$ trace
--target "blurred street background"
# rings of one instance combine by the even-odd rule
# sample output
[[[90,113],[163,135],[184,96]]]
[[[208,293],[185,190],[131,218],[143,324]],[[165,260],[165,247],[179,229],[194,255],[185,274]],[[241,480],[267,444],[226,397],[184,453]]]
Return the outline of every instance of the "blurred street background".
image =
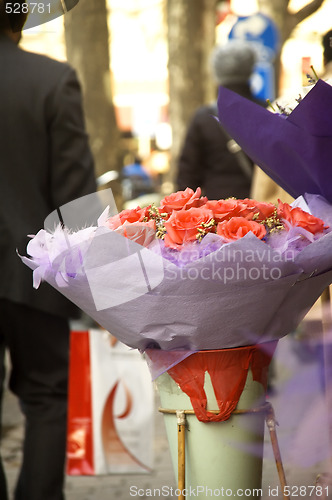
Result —
[[[332,0],[311,1],[307,0],[223,0],[80,0],[79,4],[64,16],[24,31],[21,45],[24,49],[44,54],[69,63],[76,69],[82,85],[86,119],[100,189],[112,188],[118,210],[156,202],[173,191],[176,161],[188,123],[196,108],[215,99],[216,89],[208,75],[209,59],[212,47],[233,37],[252,40],[261,58],[252,85],[258,96],[272,100],[281,95],[297,95],[300,88],[307,83],[307,75],[312,64],[319,76],[323,71],[321,36],[332,28]],[[322,341],[320,323],[320,310],[318,306],[297,331],[280,341],[274,360],[269,399],[273,405],[279,425],[277,431],[287,479],[290,487],[313,486],[319,473],[328,472],[330,455],[322,367]],[[158,395],[155,391],[154,469],[150,474],[120,474],[96,477],[67,477],[66,500],[108,500],[112,498],[130,499],[130,486],[148,489],[176,486],[162,415],[158,411]],[[2,454],[11,493],[14,486],[20,462],[24,423],[15,398],[7,390],[4,404]],[[280,485],[268,435],[266,430],[263,475],[263,500],[271,498],[268,491]],[[123,169],[132,165],[143,170],[150,181],[135,189],[124,181]],[[283,498],[280,492],[273,498]]]
[[[281,95],[297,97],[302,85],[308,85],[307,73],[313,76],[310,66],[321,76],[324,70],[322,51],[322,35],[332,28],[332,0],[270,0],[96,0],[92,3],[86,0],[81,0],[76,6],[63,16],[24,31],[21,46],[28,50],[46,54],[62,61],[67,60],[76,69],[83,88],[86,119],[92,149],[95,159],[100,188],[112,188],[119,209],[151,203],[174,191],[178,156],[189,121],[198,107],[216,100],[216,85],[211,77],[210,58],[214,44],[223,44],[230,39],[242,39],[252,43],[258,55],[255,71],[251,81],[252,90],[258,98],[272,100]],[[139,192],[131,192],[122,177],[124,167],[134,164],[136,156],[140,158],[144,170],[153,184]],[[103,70],[108,66],[109,72]]]

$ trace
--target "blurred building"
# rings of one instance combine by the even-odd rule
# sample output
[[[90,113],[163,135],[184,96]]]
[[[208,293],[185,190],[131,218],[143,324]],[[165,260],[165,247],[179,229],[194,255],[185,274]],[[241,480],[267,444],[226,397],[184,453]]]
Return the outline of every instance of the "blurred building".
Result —
[[[135,138],[137,151],[146,161],[147,167],[159,174],[167,170],[168,161],[167,154],[170,145],[171,135],[168,120],[168,113],[167,28],[165,14],[167,0],[108,0],[109,26],[111,34],[111,62],[110,67],[113,96],[118,124],[124,138]],[[282,71],[281,92],[296,90],[303,84],[303,74],[311,63],[319,74],[322,70],[321,35],[332,28],[332,0],[325,0],[319,11],[303,22],[295,30],[291,39],[286,42],[282,55]],[[63,21],[61,17],[43,25],[24,31],[22,46],[28,50],[46,54],[60,60],[66,60]],[[223,0],[216,15],[220,22],[216,28],[216,40],[221,43],[227,39],[229,33],[239,16],[247,16],[257,12],[257,0]],[[297,10],[309,2],[307,0],[290,0],[289,9]],[[150,154],[155,151],[162,153],[162,157]],[[229,6],[233,12],[229,14]]]

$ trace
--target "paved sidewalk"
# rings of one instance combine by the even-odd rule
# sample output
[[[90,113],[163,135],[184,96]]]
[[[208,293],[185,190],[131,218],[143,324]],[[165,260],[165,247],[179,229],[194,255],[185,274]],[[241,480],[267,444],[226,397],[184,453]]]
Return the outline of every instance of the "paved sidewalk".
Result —
[[[270,396],[279,424],[277,430],[286,476],[294,498],[315,498],[309,487],[314,485],[318,474],[327,471],[328,444],[325,406],[319,370],[319,353],[314,344],[296,341],[292,336],[280,340],[275,357],[275,367],[276,377],[274,383],[275,393]],[[66,477],[66,500],[102,500],[121,499],[128,500],[133,497],[130,493],[130,486],[136,486],[147,493],[139,498],[159,498],[150,494],[155,489],[160,489],[165,486],[176,489],[176,485],[162,415],[157,411],[158,397],[156,392],[155,430],[154,445],[155,459],[153,472],[149,474],[131,475],[112,475],[100,477]],[[23,432],[23,421],[15,399],[10,393],[6,393],[4,408],[4,435],[2,449],[2,454],[11,492],[13,489],[21,457],[21,443]],[[268,434],[266,430],[265,439],[263,474],[263,500],[282,499],[279,482]],[[164,494],[161,498],[174,498],[176,497]],[[332,498],[332,488],[328,498]]]

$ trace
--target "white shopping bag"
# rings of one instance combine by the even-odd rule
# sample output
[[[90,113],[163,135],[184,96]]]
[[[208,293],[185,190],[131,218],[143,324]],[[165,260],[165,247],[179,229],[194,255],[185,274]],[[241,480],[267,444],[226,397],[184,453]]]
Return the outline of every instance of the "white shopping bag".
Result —
[[[71,333],[68,427],[67,452],[67,475],[96,475],[118,473],[145,473],[151,470],[153,462],[153,388],[149,371],[146,363],[139,352],[131,349],[116,340],[105,330],[93,329],[88,331]]]

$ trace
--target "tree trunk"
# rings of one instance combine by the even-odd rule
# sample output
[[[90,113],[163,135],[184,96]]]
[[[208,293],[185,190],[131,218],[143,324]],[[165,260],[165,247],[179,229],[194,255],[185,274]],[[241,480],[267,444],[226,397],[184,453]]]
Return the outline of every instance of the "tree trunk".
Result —
[[[173,137],[173,142],[171,152],[171,165],[170,180],[173,181],[176,174],[176,162],[188,124],[195,110],[204,103],[211,101],[215,98],[215,87],[211,77],[209,63],[210,54],[215,42],[216,0],[168,0],[167,4],[169,60],[168,65],[169,75],[170,119]]]
[[[65,35],[68,61],[76,69],[82,86],[87,128],[90,138],[91,147],[95,160],[97,177],[109,170],[120,170],[119,133],[116,122],[115,112],[112,99],[110,69],[109,38],[106,4],[105,0],[81,0],[76,7],[65,15]],[[119,208],[121,204],[120,197],[120,187],[118,182],[111,182],[111,186]]]
[[[290,12],[288,8],[290,0],[258,0],[260,10],[274,20],[279,29],[280,35],[280,47],[275,59],[276,85],[277,94],[278,96],[278,91],[280,72],[280,57],[284,43],[288,40],[296,26],[309,16],[313,14],[321,7],[325,0],[313,0],[309,2],[301,9],[294,13]]]
[[[279,28],[281,36],[281,46],[290,37],[295,27],[301,22],[316,12],[321,7],[325,0],[313,0],[307,3],[304,7],[293,13],[288,10],[289,0],[260,0],[258,1],[260,9],[270,15],[276,23]]]

